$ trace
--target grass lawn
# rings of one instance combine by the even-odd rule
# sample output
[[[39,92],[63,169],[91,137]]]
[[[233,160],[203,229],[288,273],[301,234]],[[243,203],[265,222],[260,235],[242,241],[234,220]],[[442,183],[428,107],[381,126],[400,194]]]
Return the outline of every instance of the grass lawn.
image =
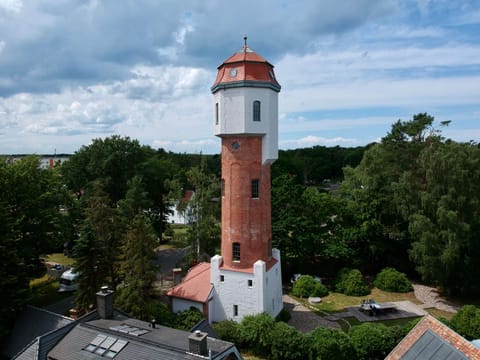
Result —
[[[52,262],[60,264],[66,266],[72,266],[74,262],[73,258],[66,257],[63,253],[55,253],[45,256],[44,261],[47,262]]]
[[[70,292],[64,292],[60,293],[58,292],[59,286],[59,280],[50,278],[46,274],[43,277],[31,280],[30,282],[30,286],[32,293],[32,298],[29,304],[39,307],[43,307],[54,303],[67,297],[73,294]]]
[[[322,311],[329,312],[331,313],[344,311],[345,307],[359,305],[365,299],[373,299],[377,302],[387,302],[408,300],[416,304],[421,303],[416,298],[413,292],[405,293],[386,292],[376,288],[373,288],[370,294],[366,296],[354,297],[356,296],[348,296],[340,293],[330,292],[328,296],[322,298],[322,303],[315,305],[316,308]]]
[[[426,309],[425,309],[428,313],[438,319],[443,318],[448,319],[446,320],[451,320],[451,318],[455,315],[454,313],[441,310],[434,308],[428,308]]]

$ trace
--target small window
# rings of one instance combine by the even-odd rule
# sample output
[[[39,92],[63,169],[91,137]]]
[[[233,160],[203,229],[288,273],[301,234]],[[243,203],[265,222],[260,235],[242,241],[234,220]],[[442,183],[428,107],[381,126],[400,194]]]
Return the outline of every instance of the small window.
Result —
[[[232,248],[232,253],[233,261],[240,261],[240,243],[233,243]]]
[[[259,180],[257,179],[255,179],[251,181],[251,197],[254,198],[259,198]]]
[[[250,289],[253,285],[253,280],[249,279],[248,282],[248,286]]]
[[[238,316],[238,305],[233,305],[233,316]]]
[[[261,105],[260,101],[256,100],[253,103],[253,121],[260,122],[261,120]]]
[[[220,275],[220,282],[222,282],[223,284],[224,280],[224,275]]]
[[[219,123],[219,103],[216,103],[215,106],[215,124],[218,125]]]

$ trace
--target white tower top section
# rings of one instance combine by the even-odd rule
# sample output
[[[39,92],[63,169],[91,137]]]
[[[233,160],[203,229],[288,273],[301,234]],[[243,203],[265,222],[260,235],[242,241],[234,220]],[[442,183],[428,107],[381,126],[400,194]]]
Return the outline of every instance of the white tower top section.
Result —
[[[217,77],[211,89],[214,95],[215,105],[214,112],[215,116],[214,131],[215,136],[223,137],[243,135],[248,136],[262,136],[262,163],[273,163],[278,157],[278,94],[281,88],[275,77],[273,65],[249,48],[246,43],[243,47],[224,62],[218,68]]]

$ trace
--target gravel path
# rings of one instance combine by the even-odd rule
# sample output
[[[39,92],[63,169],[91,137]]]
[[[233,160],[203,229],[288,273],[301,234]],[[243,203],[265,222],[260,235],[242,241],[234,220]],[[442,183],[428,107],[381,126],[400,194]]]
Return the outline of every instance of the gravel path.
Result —
[[[288,324],[292,326],[301,332],[306,333],[311,331],[320,326],[325,327],[340,329],[340,325],[334,321],[330,321],[322,317],[311,311],[307,308],[294,299],[287,295],[283,295],[284,309],[288,311],[291,315],[291,319],[289,320]]]
[[[432,287],[427,286],[418,284],[413,284],[415,297],[424,304],[419,306],[423,308],[434,308],[445,311],[455,313],[459,310],[459,306],[456,305],[441,297],[437,289]]]

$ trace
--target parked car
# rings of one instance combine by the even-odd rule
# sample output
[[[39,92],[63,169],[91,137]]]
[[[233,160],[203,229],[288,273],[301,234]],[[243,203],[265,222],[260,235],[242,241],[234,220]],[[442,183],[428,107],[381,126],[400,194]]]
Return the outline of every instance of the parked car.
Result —
[[[77,283],[78,273],[72,268],[70,268],[70,269],[64,272],[63,273],[60,278],[60,286],[58,291],[60,292],[75,291],[77,288]]]

